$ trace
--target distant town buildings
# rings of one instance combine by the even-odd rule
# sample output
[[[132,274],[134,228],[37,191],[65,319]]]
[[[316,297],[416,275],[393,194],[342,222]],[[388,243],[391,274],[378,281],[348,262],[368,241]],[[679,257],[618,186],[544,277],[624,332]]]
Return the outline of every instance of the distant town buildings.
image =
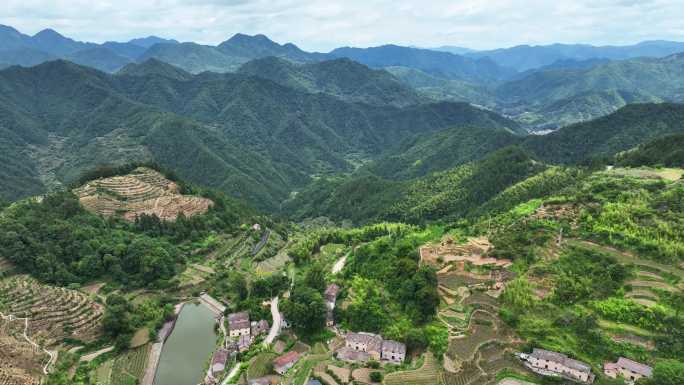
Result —
[[[245,335],[250,336],[250,321],[248,312],[240,312],[238,313],[232,313],[228,315],[229,331],[229,336],[235,338]]]
[[[645,377],[651,377],[653,369],[649,366],[634,361],[623,357],[621,357],[614,363],[604,363],[604,374],[609,377],[614,378],[623,377],[628,383],[632,384],[638,380]]]
[[[276,358],[273,363],[274,370],[278,373],[282,375],[286,373],[300,358],[299,354],[295,351],[291,351],[287,353]]]
[[[365,362],[370,360],[383,361],[394,363],[400,363],[405,360],[406,352],[406,348],[404,344],[396,341],[388,340],[384,340],[381,336],[376,334],[363,332],[355,333],[349,332],[345,338],[345,346],[337,351],[337,355],[338,359],[350,362]]]
[[[555,376],[560,376],[568,378],[572,380],[588,383],[592,383],[596,377],[591,373],[591,367],[587,364],[580,361],[569,358],[567,355],[542,349],[535,348],[531,354],[520,354],[519,357],[525,361],[525,365],[532,370],[542,375]]]

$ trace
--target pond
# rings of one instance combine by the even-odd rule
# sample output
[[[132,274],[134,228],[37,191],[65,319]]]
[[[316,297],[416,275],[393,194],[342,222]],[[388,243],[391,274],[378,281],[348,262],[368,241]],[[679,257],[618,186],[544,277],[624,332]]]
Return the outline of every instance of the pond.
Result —
[[[205,367],[215,347],[217,336],[214,330],[214,314],[206,305],[189,303],[182,308],[174,329],[164,345],[155,377],[154,385],[195,385],[202,382],[206,372]]]

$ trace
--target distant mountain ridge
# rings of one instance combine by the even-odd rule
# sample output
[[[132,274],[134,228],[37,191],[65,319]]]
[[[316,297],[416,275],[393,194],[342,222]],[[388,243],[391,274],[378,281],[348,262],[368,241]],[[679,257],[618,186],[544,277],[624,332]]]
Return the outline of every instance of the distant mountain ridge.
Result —
[[[633,45],[621,46],[596,46],[585,44],[556,44],[539,46],[521,45],[515,47],[465,53],[466,57],[479,58],[487,57],[500,65],[509,67],[520,71],[524,71],[550,65],[560,60],[579,60],[598,59],[621,60],[642,57],[663,57],[684,51],[684,42],[657,40],[655,41],[645,41]]]
[[[129,65],[114,76],[61,60],[29,68],[13,67],[0,72],[0,161],[4,166],[0,171],[0,177],[7,182],[0,190],[3,197],[11,199],[39,193],[77,178],[80,172],[98,165],[152,160],[175,170],[187,180],[220,189],[248,200],[258,207],[272,209],[295,189],[305,185],[315,175],[352,171],[357,159],[373,158],[397,145],[405,138],[454,126],[483,126],[519,129],[516,123],[490,112],[474,108],[465,103],[429,103],[401,107],[353,102],[323,92],[313,93],[282,85],[262,77],[242,74],[205,73],[193,75],[159,61]],[[378,76],[376,72],[361,66],[371,77]],[[388,82],[378,81],[375,86],[382,88]],[[330,89],[332,85],[320,84],[321,89]],[[392,84],[384,93],[394,93]],[[353,95],[360,96],[363,88]]]

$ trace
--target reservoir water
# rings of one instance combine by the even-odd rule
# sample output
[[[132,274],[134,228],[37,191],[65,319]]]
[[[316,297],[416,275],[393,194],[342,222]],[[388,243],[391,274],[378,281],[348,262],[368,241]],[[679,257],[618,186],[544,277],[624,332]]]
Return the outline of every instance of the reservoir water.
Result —
[[[174,329],[164,345],[155,377],[154,385],[196,385],[202,381],[206,373],[205,367],[215,347],[217,336],[214,330],[214,313],[204,305],[188,303],[182,308]]]

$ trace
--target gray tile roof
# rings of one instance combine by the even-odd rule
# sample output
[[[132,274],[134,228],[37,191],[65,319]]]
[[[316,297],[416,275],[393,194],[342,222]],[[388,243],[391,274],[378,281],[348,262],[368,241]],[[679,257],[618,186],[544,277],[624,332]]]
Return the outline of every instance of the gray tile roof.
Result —
[[[384,340],[382,346],[382,350],[400,354],[405,354],[406,350],[406,346],[402,343],[396,341],[390,340]]]
[[[590,373],[592,368],[587,364],[577,360],[569,358],[567,355],[561,353],[549,351],[547,350],[534,348],[530,356],[537,359],[542,359],[548,361],[556,362],[562,364],[567,367],[583,372]]]
[[[249,316],[248,312],[240,312],[236,313],[232,313],[228,315],[229,330],[236,330],[250,328],[250,323]]]
[[[617,362],[618,366],[632,371],[632,372],[640,374],[644,376],[650,377],[652,374],[652,370],[653,370],[650,366],[636,362],[632,360],[622,357],[620,357]]]

